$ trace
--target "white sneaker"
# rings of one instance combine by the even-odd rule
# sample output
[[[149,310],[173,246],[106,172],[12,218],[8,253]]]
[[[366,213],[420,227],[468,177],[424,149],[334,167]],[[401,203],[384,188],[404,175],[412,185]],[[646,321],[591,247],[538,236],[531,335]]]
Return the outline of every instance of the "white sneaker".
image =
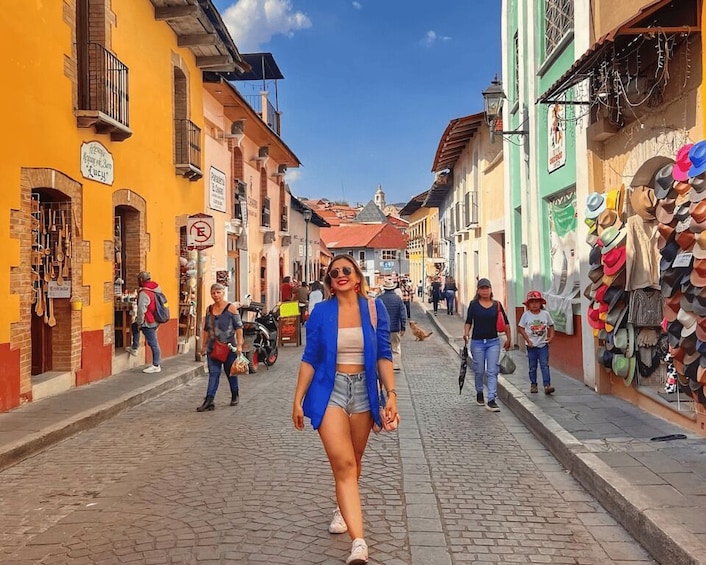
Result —
[[[348,528],[340,512],[340,509],[337,507],[333,513],[333,517],[328,529],[329,533],[335,534],[339,534],[347,532]]]
[[[364,565],[368,563],[368,548],[364,538],[357,538],[353,540],[351,552],[346,561],[346,565]]]
[[[125,349],[128,354],[132,356],[137,356],[137,349],[134,348],[130,346],[129,346],[125,348]]]
[[[149,373],[147,374],[156,373],[160,373],[161,371],[161,366],[150,365],[144,369],[143,368],[143,373]]]

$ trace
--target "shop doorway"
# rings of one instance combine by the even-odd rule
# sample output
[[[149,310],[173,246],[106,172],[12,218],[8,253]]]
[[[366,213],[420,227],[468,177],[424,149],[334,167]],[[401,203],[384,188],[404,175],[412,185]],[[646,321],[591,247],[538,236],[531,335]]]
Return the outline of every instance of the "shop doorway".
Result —
[[[38,188],[31,191],[31,269],[32,301],[30,334],[31,338],[31,375],[35,376],[53,371],[71,371],[71,341],[70,336],[71,320],[69,300],[71,296],[72,216],[72,202],[67,195],[54,189]],[[70,339],[64,338],[67,333]]]
[[[240,257],[238,245],[238,236],[230,234],[227,236],[228,246],[227,267],[229,275],[228,290],[228,300],[231,302],[240,301]]]
[[[115,353],[122,352],[131,342],[131,325],[133,316],[136,312],[137,290],[137,275],[142,269],[142,263],[140,255],[140,235],[141,215],[140,211],[129,205],[116,205],[114,209],[114,272],[113,276],[114,286],[114,349]]]

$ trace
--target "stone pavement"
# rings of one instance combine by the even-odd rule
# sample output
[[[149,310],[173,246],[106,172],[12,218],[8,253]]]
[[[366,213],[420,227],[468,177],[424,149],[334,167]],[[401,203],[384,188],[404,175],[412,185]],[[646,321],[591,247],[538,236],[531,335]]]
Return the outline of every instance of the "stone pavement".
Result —
[[[334,505],[332,476],[316,433],[295,431],[290,422],[291,402],[301,348],[286,347],[274,368],[241,378],[241,404],[230,408],[227,386],[221,383],[214,413],[195,413],[207,384],[198,364],[184,357],[168,361],[159,378],[133,371],[0,415],[3,447],[34,443],[33,455],[8,467],[0,475],[0,562],[14,564],[194,563],[341,564],[351,543],[346,536],[329,535],[326,529]],[[457,360],[438,334],[419,344],[408,334],[404,340],[403,372],[396,374],[402,423],[399,432],[372,437],[366,452],[361,486],[372,565],[456,565],[466,563],[507,563],[642,564],[653,563],[643,548],[576,482],[508,409],[495,415],[471,401],[471,394],[457,395]],[[93,425],[111,410],[112,419]],[[39,443],[44,430],[55,434]],[[12,422],[23,427],[10,433]],[[67,439],[49,448],[59,436]],[[151,400],[141,403],[138,393]]]
[[[518,368],[514,374],[499,376],[499,398],[552,452],[563,466],[662,564],[706,563],[706,443],[704,439],[616,397],[598,394],[578,381],[552,369],[552,384],[557,389],[553,395],[535,394],[530,394],[526,354],[516,350],[513,356]],[[430,305],[422,304],[427,319],[439,329],[446,341],[458,352],[463,344],[463,318],[440,312],[434,316]],[[671,441],[649,441],[653,437],[663,436],[684,433],[688,439]],[[475,394],[470,362],[463,394]]]

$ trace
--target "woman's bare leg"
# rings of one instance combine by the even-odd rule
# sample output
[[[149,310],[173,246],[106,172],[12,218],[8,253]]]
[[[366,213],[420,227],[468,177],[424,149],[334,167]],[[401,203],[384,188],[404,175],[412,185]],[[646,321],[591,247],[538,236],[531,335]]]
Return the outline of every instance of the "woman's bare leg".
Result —
[[[352,539],[363,537],[363,525],[362,510],[358,485],[358,481],[361,470],[361,462],[371,427],[372,419],[369,412],[350,416],[342,409],[338,407],[328,407],[318,431],[321,438],[334,475],[337,501],[343,517],[348,527],[348,532]]]

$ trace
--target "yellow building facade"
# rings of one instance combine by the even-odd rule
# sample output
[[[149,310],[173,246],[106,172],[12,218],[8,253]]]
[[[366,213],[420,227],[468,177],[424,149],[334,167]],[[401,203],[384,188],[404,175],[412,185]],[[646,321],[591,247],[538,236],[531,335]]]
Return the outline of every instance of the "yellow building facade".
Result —
[[[202,70],[242,71],[243,62],[211,2],[188,7],[171,0],[65,0],[61,2],[34,2],[8,5],[4,9],[5,31],[0,38],[0,68],[6,84],[0,93],[7,139],[0,164],[4,187],[0,194],[0,236],[6,247],[0,258],[0,289],[5,305],[0,311],[0,411],[42,396],[51,388],[74,386],[94,381],[139,362],[123,353],[129,339],[129,318],[138,272],[146,269],[161,286],[170,303],[173,319],[161,325],[158,334],[164,357],[177,352],[177,311],[181,274],[179,255],[184,253],[187,216],[203,209],[202,154],[203,103]]]

